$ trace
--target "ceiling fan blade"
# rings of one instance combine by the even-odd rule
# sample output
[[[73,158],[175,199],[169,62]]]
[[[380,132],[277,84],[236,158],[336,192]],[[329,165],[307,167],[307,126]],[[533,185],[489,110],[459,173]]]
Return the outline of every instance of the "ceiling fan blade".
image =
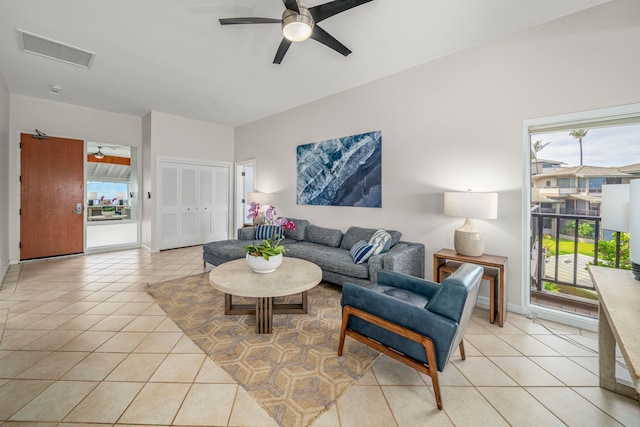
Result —
[[[321,22],[323,20],[350,9],[372,1],[373,0],[335,0],[308,9],[312,16],[315,23]]]
[[[329,47],[347,57],[351,52],[352,53],[349,49],[336,39],[316,24],[311,35],[311,38]]]
[[[276,23],[280,23],[283,21],[280,19],[267,18],[255,17],[243,17],[239,18],[228,18],[218,19],[221,25],[246,24],[255,24]]]
[[[285,5],[286,9],[292,10],[299,13],[299,9],[298,7],[297,0],[283,0]]]
[[[275,57],[273,63],[276,64],[280,64],[289,48],[292,42],[289,40],[285,38],[283,38],[278,49]]]

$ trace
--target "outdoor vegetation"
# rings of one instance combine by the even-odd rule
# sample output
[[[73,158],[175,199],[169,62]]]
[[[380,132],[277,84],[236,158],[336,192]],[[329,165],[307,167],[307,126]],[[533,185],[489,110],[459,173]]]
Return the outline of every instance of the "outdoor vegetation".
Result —
[[[616,240],[606,241],[601,239],[598,243],[598,265],[607,267],[616,268]],[[629,246],[629,233],[620,233],[620,250],[619,269],[630,269]],[[566,239],[560,239],[558,245],[558,255],[566,255],[575,253],[575,241]],[[544,251],[547,257],[556,256],[556,240],[547,234],[543,239],[543,245]],[[593,258],[595,247],[594,243],[586,242],[578,242],[578,253]]]

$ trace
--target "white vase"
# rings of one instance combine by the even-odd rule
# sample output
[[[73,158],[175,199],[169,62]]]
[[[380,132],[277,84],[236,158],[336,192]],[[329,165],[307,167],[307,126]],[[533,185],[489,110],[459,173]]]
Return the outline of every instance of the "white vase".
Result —
[[[254,256],[247,253],[246,258],[248,264],[254,272],[259,273],[270,273],[276,270],[281,264],[283,259],[283,255],[279,254],[274,256],[270,256],[268,261],[262,256]]]

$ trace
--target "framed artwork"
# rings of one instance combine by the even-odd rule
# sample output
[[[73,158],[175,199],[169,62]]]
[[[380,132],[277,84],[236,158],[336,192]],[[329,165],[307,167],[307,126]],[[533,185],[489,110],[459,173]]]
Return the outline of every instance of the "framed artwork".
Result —
[[[381,131],[376,131],[297,146],[297,205],[307,205],[381,207],[381,146],[382,142]]]

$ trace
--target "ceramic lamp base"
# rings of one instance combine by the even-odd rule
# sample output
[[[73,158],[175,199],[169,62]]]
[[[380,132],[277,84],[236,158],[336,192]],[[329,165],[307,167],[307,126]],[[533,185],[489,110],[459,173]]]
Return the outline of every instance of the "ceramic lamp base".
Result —
[[[476,228],[475,228],[471,219],[467,218],[463,226],[455,230],[454,237],[454,248],[457,253],[464,256],[471,256],[475,257],[480,256],[484,253],[485,246],[484,241],[484,236],[482,232]]]

